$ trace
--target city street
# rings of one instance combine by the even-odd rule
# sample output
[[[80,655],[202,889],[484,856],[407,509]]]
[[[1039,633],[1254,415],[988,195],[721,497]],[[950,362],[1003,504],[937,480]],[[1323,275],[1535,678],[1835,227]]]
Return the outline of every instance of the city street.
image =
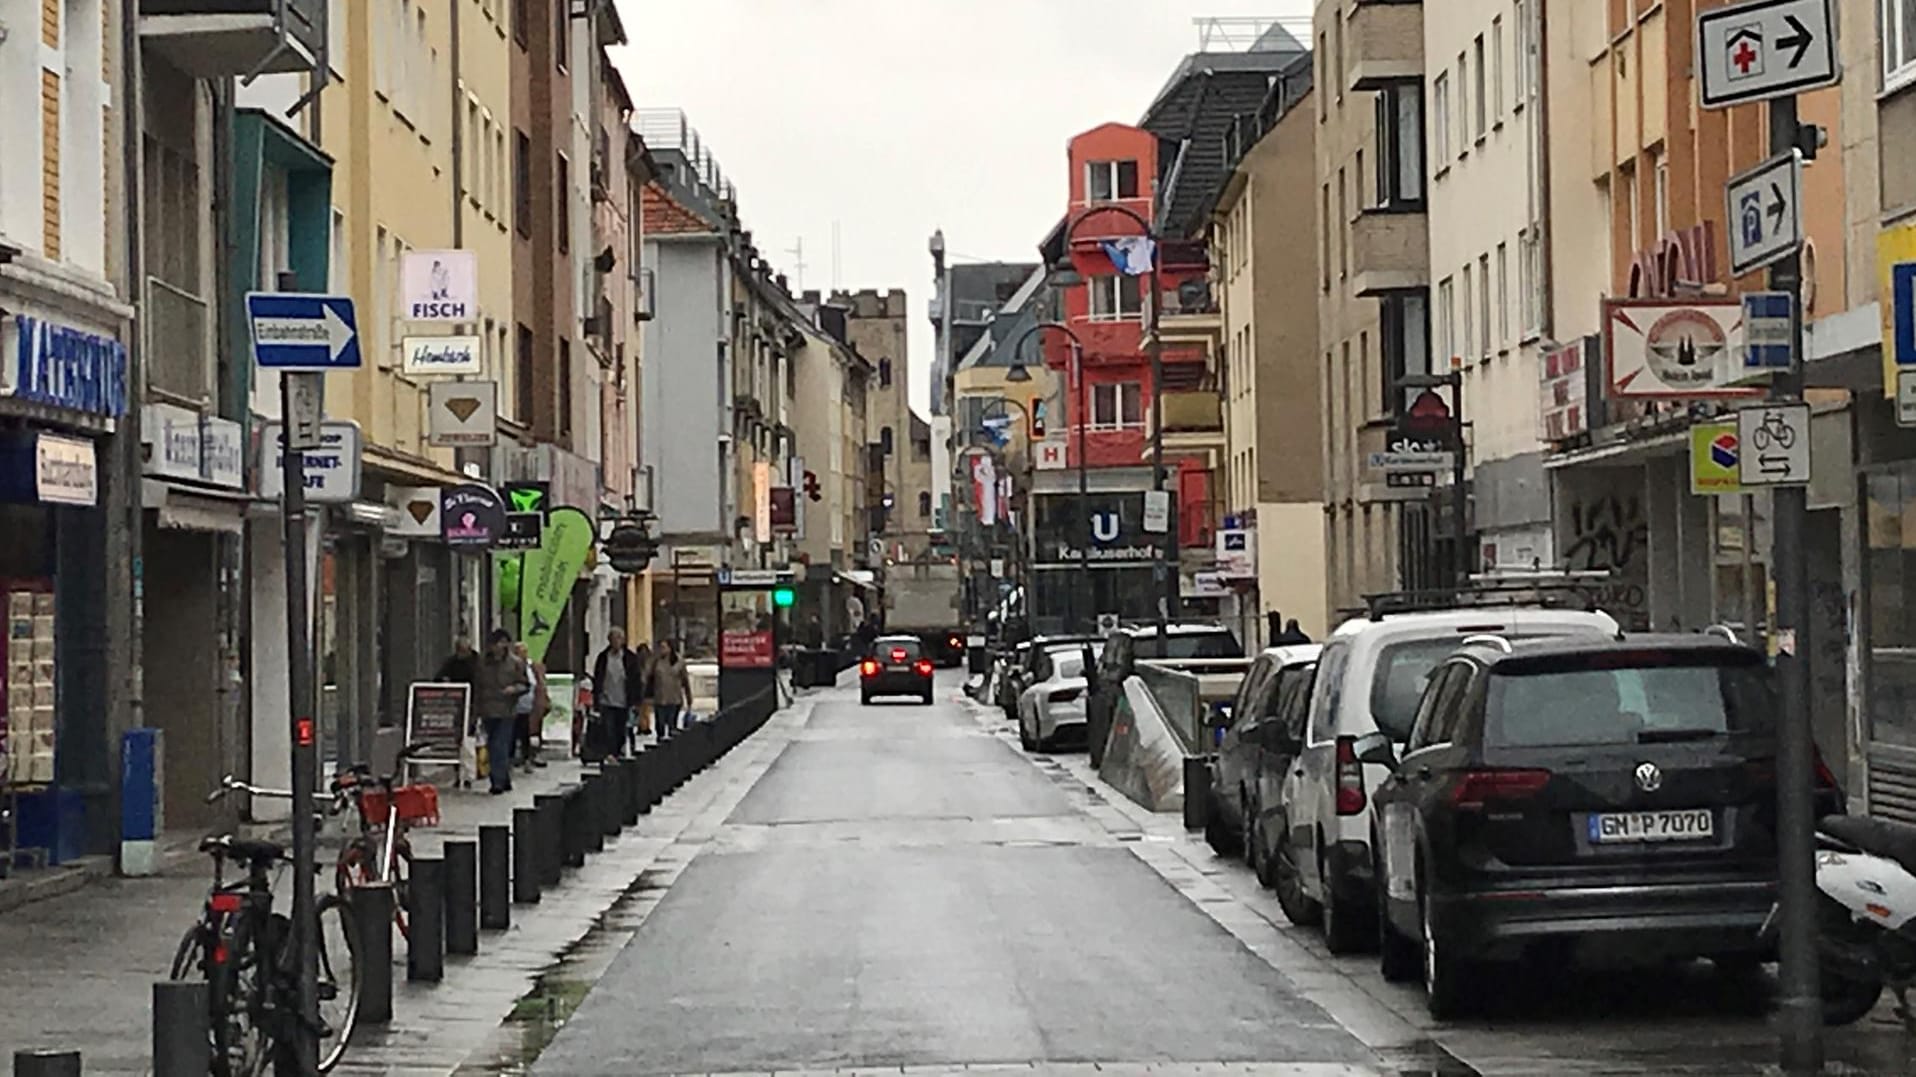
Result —
[[[993,1064],[1046,1072],[1121,1071],[1328,1074],[1725,1074],[1765,1072],[1774,1052],[1765,1017],[1769,984],[1724,982],[1704,966],[1596,973],[1530,970],[1503,987],[1485,1022],[1432,1029],[1417,989],[1383,985],[1372,958],[1330,959],[1313,933],[1290,927],[1241,865],[1219,861],[1171,817],[1146,814],[1089,779],[1082,756],[1027,759],[995,714],[962,700],[953,675],[940,674],[939,703],[860,706],[846,688],[825,691],[785,734],[777,721],[764,735],[791,737],[725,817],[689,828],[705,842],[531,1067],[536,1075],[866,1070],[940,1072]],[[1898,1035],[1881,1022],[1838,1033],[1831,1054],[1852,1072],[1901,1073]]]

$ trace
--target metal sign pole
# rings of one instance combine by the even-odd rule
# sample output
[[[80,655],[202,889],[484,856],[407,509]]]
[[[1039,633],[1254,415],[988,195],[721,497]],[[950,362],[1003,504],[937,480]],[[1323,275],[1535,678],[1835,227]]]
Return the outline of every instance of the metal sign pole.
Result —
[[[314,868],[315,852],[316,729],[313,713],[313,669],[307,608],[306,523],[304,445],[296,446],[295,425],[290,421],[282,424],[283,510],[287,612],[288,673],[291,725],[291,757],[293,881],[292,935],[296,958],[298,1020],[294,1024],[294,1050],[299,1074],[316,1074],[318,1057]],[[291,420],[296,378],[323,378],[321,374],[284,373],[281,377],[281,412]]]

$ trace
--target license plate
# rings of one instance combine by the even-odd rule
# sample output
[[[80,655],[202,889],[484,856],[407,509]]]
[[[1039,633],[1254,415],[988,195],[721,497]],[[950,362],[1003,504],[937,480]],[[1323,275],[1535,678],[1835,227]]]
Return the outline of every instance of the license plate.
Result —
[[[1709,809],[1686,809],[1612,813],[1594,813],[1588,816],[1588,837],[1593,844],[1707,840],[1714,837],[1714,812]]]

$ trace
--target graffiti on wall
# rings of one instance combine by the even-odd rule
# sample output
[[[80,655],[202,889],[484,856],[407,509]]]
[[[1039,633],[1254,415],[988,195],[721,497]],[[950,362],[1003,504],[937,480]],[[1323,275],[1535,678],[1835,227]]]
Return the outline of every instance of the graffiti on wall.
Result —
[[[1611,489],[1571,502],[1563,558],[1564,568],[1573,571],[1607,571],[1610,578],[1585,589],[1598,607],[1612,614],[1624,628],[1635,631],[1648,630],[1648,527],[1640,492],[1620,493]]]

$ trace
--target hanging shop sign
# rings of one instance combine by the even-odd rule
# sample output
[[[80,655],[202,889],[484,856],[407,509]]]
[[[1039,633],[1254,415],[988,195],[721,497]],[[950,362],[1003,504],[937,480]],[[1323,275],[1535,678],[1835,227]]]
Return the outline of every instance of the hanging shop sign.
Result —
[[[1736,387],[1733,383],[1743,376],[1743,309],[1740,301],[1664,300],[1606,300],[1603,305],[1604,350],[1608,365],[1609,396],[1620,399],[1641,398],[1698,399],[1747,397],[1761,393],[1761,389]]]
[[[560,507],[548,513],[544,534],[539,547],[524,554],[520,585],[521,613],[521,636],[532,662],[543,661],[557,628],[557,624],[593,546],[596,530],[591,519],[580,508]]]
[[[10,321],[10,334],[0,327],[0,396],[110,418],[124,416],[128,407],[127,354],[125,346],[115,339],[58,324],[26,314],[16,314]]]
[[[483,373],[482,342],[480,336],[406,336],[402,342],[402,372],[409,376],[460,375],[478,375]]]
[[[442,489],[436,486],[416,487],[402,487],[388,486],[386,502],[398,512],[398,519],[391,533],[397,537],[442,539]]]
[[[1737,424],[1733,419],[1719,422],[1698,423],[1690,428],[1690,489],[1693,494],[1742,494],[1744,490],[1740,475],[1740,447]]]
[[[502,485],[501,492],[506,502],[508,513],[534,513],[542,517],[551,505],[551,483],[543,481],[511,481]]]
[[[1542,353],[1540,364],[1540,419],[1542,440],[1553,442],[1562,441],[1589,431],[1588,374],[1589,357],[1584,339]]]
[[[505,528],[505,506],[498,493],[488,486],[476,483],[466,483],[444,488],[441,494],[440,535],[449,546],[467,549],[484,549],[492,547]]]
[[[154,477],[192,481],[236,490],[244,486],[245,437],[239,422],[198,413],[172,404],[152,403],[142,406],[141,431],[145,460],[145,474]]]
[[[441,382],[432,382],[428,387],[429,405],[428,444],[437,447],[487,447],[496,443],[497,383],[490,381]]]
[[[469,250],[409,251],[402,258],[401,275],[402,309],[404,319],[419,322],[468,322],[476,320],[478,281],[478,265],[476,252]]]
[[[306,500],[317,503],[348,503],[359,498],[361,483],[361,440],[358,424],[346,421],[327,421],[321,426],[319,447],[304,450],[304,475]],[[261,439],[262,451],[257,483],[259,496],[268,500],[278,500],[284,493],[282,424],[276,422],[263,424]]]
[[[1216,537],[1216,560],[1217,572],[1220,577],[1228,579],[1255,578],[1257,574],[1256,533],[1253,529],[1235,528],[1225,528],[1218,531]]]

